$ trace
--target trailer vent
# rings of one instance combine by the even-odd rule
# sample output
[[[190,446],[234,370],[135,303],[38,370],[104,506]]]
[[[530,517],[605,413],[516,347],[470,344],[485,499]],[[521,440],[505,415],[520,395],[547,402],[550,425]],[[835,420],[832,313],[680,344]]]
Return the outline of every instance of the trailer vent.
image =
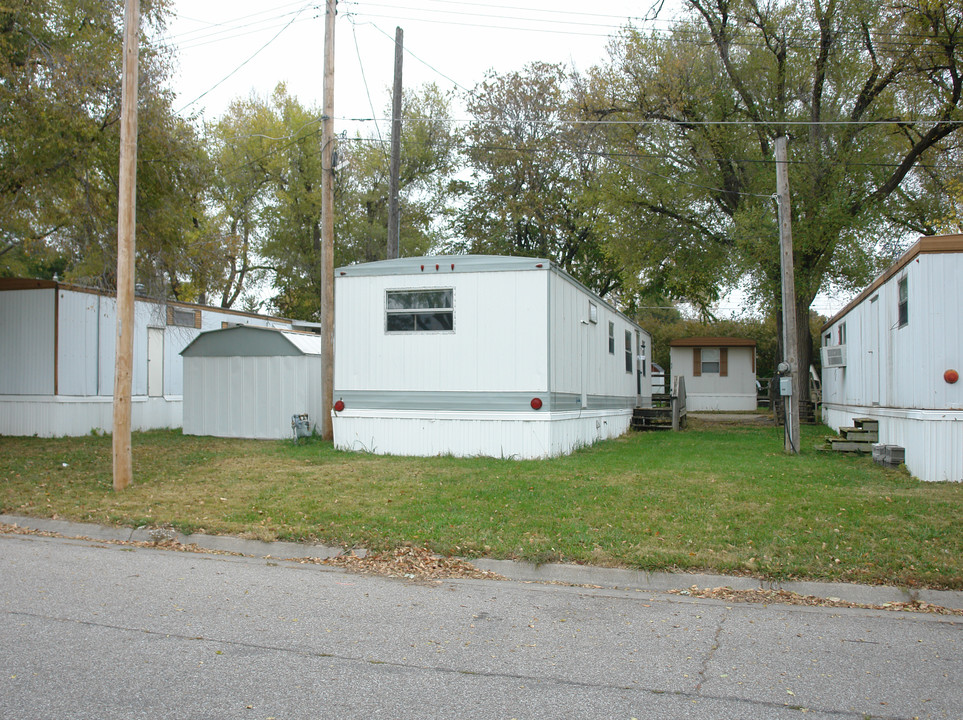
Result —
[[[846,345],[836,345],[834,346],[825,346],[821,348],[822,354],[822,363],[823,367],[846,367]]]

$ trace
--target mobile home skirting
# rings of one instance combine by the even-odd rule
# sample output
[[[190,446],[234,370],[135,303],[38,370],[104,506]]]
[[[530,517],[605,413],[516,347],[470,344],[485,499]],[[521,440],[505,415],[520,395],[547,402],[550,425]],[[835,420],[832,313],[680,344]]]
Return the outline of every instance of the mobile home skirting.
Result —
[[[632,408],[613,410],[587,410],[571,412],[484,412],[369,410],[346,410],[335,414],[335,445],[338,449],[390,455],[475,457],[481,456],[517,459],[539,459],[564,455],[578,448],[625,434],[631,424]]]
[[[831,404],[822,404],[823,421],[830,427],[836,428],[852,426],[854,418],[871,418],[879,421],[879,443],[902,446],[905,450],[905,465],[911,474],[923,481],[963,481],[963,410],[922,410]]]
[[[113,396],[102,396],[0,395],[0,435],[50,437],[79,436],[93,432],[110,433],[113,427]],[[180,427],[182,422],[182,395],[158,397],[137,396],[131,397],[131,429],[138,432],[156,429]]]

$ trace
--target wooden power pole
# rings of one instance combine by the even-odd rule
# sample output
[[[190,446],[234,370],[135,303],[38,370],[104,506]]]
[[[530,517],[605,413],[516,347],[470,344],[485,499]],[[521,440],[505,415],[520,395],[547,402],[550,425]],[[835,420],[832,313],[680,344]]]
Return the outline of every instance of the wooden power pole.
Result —
[[[115,368],[112,441],[113,451],[113,489],[117,491],[125,489],[132,479],[131,412],[134,316],[135,232],[136,198],[137,117],[139,0],[126,0],[122,79],[118,213],[118,246]]]
[[[321,235],[321,261],[322,283],[321,306],[323,371],[321,434],[324,440],[333,440],[333,424],[332,420],[334,377],[334,269],[333,255],[334,235],[333,207],[334,203],[334,92],[335,26],[337,0],[326,0],[323,76],[322,156]]]
[[[399,195],[400,157],[400,141],[402,125],[402,77],[403,55],[403,31],[401,27],[396,27],[393,91],[391,149],[389,177],[389,205],[387,251],[387,259],[399,258],[400,246],[400,218]]]
[[[784,360],[788,367],[791,380],[791,394],[786,400],[786,415],[785,452],[797,454],[799,450],[800,416],[800,384],[802,375],[798,366],[798,343],[794,281],[794,269],[791,227],[791,210],[788,174],[787,141],[786,136],[778,136],[775,140],[778,213],[781,259]]]

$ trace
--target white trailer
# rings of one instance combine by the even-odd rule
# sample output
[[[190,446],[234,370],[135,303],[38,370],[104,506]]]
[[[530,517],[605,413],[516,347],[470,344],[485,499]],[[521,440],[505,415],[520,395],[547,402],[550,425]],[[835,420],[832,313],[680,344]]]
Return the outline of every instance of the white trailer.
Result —
[[[904,447],[906,466],[913,475],[926,481],[963,481],[963,384],[957,380],[963,369],[963,235],[922,237],[902,257],[822,328],[822,418],[831,428],[850,427],[858,417],[879,421],[879,444]]]
[[[546,259],[494,256],[439,256],[382,261],[338,268],[335,282],[336,306],[334,441],[338,448],[389,454],[424,456],[438,455],[537,458],[560,455],[602,439],[619,436],[629,428],[633,407],[652,403],[646,356],[652,340],[643,329]]]
[[[116,333],[116,297],[111,293],[55,281],[20,279],[0,279],[0,435],[72,436],[111,431]],[[183,382],[180,351],[203,330],[239,323],[291,328],[292,321],[197,305],[139,297],[135,299],[134,351],[131,406],[132,430],[181,427]]]

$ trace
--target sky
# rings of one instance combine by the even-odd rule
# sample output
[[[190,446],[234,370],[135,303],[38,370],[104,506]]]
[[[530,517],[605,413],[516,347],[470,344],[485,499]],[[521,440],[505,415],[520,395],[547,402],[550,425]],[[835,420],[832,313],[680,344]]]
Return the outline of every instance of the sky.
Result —
[[[352,119],[382,117],[390,101],[396,26],[404,31],[403,77],[406,88],[436,82],[441,89],[470,90],[491,70],[501,73],[518,70],[531,61],[560,62],[584,70],[605,60],[608,40],[630,20],[639,26],[651,0],[597,0],[590,5],[572,0],[523,0],[515,7],[506,0],[492,3],[445,0],[339,0],[335,34],[335,132],[365,127]],[[248,0],[174,0],[175,17],[169,27],[167,41],[176,46],[181,65],[174,83],[184,115],[201,112],[208,121],[220,116],[233,98],[269,95],[280,80],[305,106],[322,107],[324,0],[267,3]],[[655,26],[665,27],[670,14],[664,10]]]
[[[681,0],[666,0],[657,17],[651,17],[652,0],[595,0],[589,3],[566,0],[519,0],[518,6],[503,0],[492,2],[458,2],[454,0],[339,0],[335,34],[335,133],[390,136],[389,123],[385,120],[394,70],[395,29],[401,27],[404,34],[403,83],[409,89],[434,81],[441,89],[464,93],[483,81],[488,71],[502,73],[519,70],[532,61],[563,63],[582,72],[607,60],[609,40],[628,23],[644,28],[666,29]],[[175,47],[180,67],[174,76],[178,112],[212,121],[222,115],[232,100],[253,94],[266,99],[280,81],[305,107],[322,108],[324,0],[268,3],[248,0],[173,0],[174,14],[165,40]],[[814,308],[827,315],[841,308],[848,298],[818,298]],[[719,303],[718,312],[723,317],[743,308],[738,294]]]

